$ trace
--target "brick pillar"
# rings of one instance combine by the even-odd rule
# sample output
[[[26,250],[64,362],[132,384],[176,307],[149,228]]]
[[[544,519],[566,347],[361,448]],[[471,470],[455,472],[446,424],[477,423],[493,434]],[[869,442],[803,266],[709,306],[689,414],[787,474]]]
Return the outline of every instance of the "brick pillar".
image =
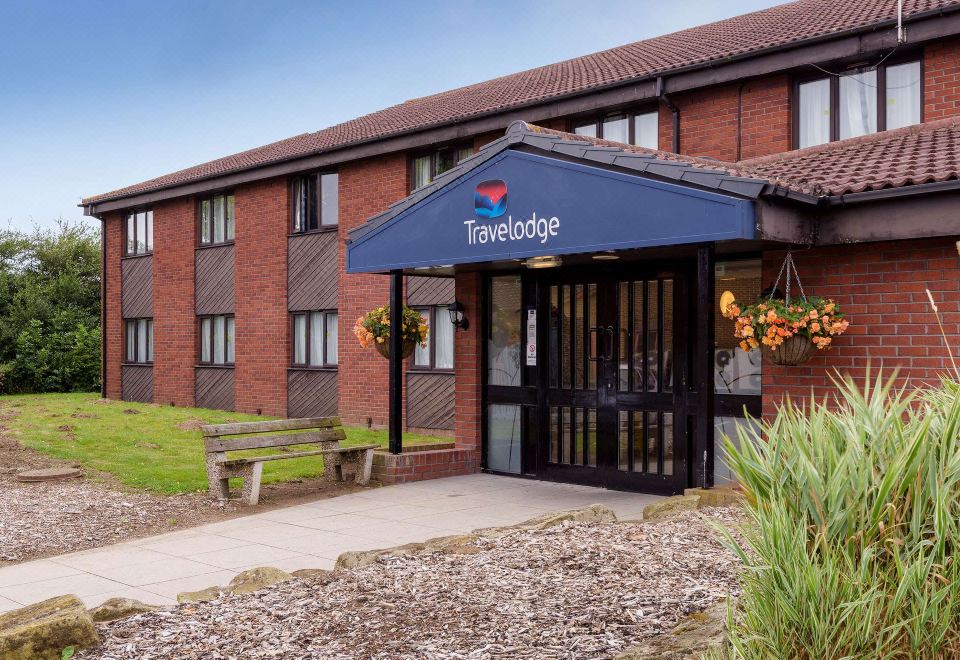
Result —
[[[279,178],[242,187],[235,191],[235,212],[236,228],[235,251],[236,392],[235,407],[238,411],[253,413],[259,410],[266,415],[287,417],[287,368],[290,364],[287,298],[287,253],[289,213],[289,197],[286,179]]]
[[[121,303],[121,256],[123,252],[123,214],[119,212],[105,216],[103,227],[104,231],[103,239],[106,245],[105,263],[101,265],[107,288],[104,303],[105,307],[104,320],[106,331],[105,339],[106,355],[106,362],[103,376],[106,380],[106,397],[118,400],[121,396],[121,363],[123,359],[123,333]]]
[[[481,374],[482,340],[481,331],[483,310],[481,300],[481,291],[482,281],[479,273],[466,273],[456,275],[456,299],[464,305],[464,315],[469,321],[469,329],[456,331],[455,358],[456,383],[455,388],[455,437],[457,449],[476,449],[478,462],[481,443]]]
[[[363,349],[353,335],[353,327],[357,319],[371,309],[389,303],[389,276],[358,274],[346,275],[346,251],[342,248],[339,252],[339,358],[338,379],[340,416],[346,424],[365,424],[368,417],[375,426],[382,427],[388,423],[388,363],[373,348]],[[345,163],[340,169],[339,184],[340,216],[339,234],[341,241],[345,241],[349,230],[358,226],[407,194],[407,161],[404,153]]]
[[[195,205],[192,197],[170,201],[154,207],[153,303],[154,307],[154,402],[162,405],[171,403],[181,406],[194,406],[194,367],[197,361],[195,300],[194,295],[195,271]]]

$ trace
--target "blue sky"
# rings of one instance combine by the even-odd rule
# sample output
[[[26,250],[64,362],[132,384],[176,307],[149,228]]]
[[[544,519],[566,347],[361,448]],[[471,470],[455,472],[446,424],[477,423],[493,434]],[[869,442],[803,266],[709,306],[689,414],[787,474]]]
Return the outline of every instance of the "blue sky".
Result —
[[[0,0],[0,225],[21,228],[80,218],[79,199],[303,132],[313,131],[402,101],[777,4],[769,0],[706,1],[606,0],[602,5],[584,0],[387,2],[212,1]]]

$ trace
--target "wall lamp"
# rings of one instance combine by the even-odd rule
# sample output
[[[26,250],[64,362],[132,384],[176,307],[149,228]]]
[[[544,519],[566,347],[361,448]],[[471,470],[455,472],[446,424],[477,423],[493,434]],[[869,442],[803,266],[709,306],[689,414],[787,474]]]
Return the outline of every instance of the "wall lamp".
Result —
[[[457,328],[465,330],[469,328],[469,323],[464,314],[464,305],[458,301],[455,301],[448,305],[448,311],[451,323]]]

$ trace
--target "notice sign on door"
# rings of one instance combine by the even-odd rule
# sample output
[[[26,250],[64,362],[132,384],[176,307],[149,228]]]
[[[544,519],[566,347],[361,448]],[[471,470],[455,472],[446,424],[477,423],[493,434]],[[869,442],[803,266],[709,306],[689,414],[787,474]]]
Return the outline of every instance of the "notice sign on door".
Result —
[[[537,362],[537,326],[536,309],[528,309],[526,323],[526,366],[536,366]]]

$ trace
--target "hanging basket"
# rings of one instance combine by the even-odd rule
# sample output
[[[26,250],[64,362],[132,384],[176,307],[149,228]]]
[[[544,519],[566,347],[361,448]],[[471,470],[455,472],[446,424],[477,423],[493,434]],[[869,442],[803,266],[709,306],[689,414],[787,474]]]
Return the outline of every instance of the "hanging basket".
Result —
[[[412,355],[417,345],[415,341],[408,339],[403,341],[401,355],[402,359],[407,359]],[[380,343],[373,343],[376,349],[384,358],[389,359],[390,355],[390,343],[388,338],[386,342]]]
[[[760,349],[764,358],[771,363],[783,366],[795,366],[803,363],[810,359],[815,348],[810,338],[802,335],[795,335],[786,339],[780,346],[772,347],[761,344]]]

